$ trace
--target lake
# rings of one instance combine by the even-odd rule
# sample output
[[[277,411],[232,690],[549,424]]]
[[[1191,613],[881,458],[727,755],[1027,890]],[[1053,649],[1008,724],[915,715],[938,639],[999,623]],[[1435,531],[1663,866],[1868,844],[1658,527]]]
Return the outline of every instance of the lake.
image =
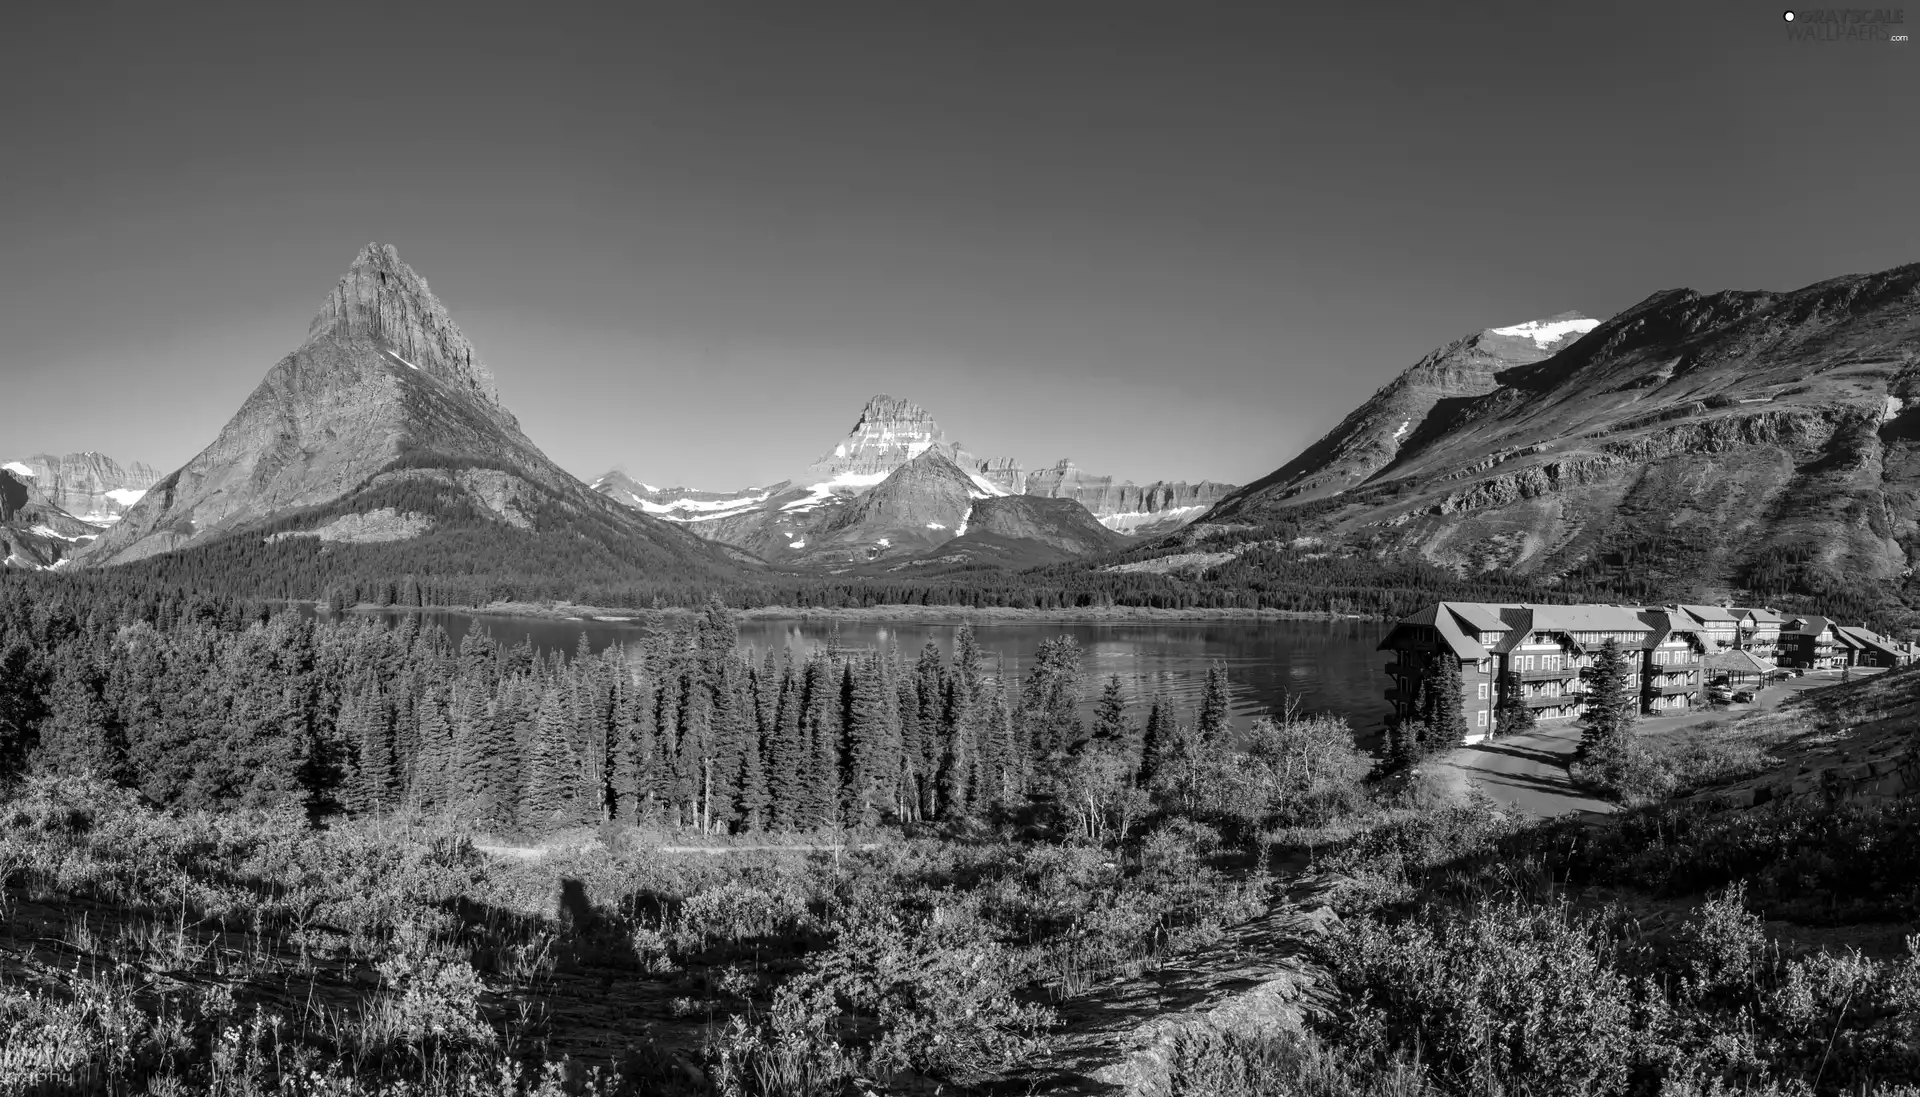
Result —
[[[1303,711],[1344,714],[1364,741],[1380,733],[1390,709],[1384,698],[1386,653],[1374,650],[1392,623],[1372,620],[1175,620],[1157,623],[1056,622],[1020,620],[981,622],[974,627],[990,671],[1024,675],[1041,640],[1071,635],[1083,650],[1083,668],[1089,676],[1119,675],[1131,700],[1140,701],[1161,692],[1185,710],[1197,710],[1209,662],[1224,662],[1232,688],[1234,721],[1240,724],[1298,698]],[[573,651],[583,631],[593,651],[636,638],[644,626],[632,623],[487,616],[478,620],[495,639],[511,644],[529,638],[538,649]],[[954,625],[917,622],[840,621],[837,626],[842,647],[887,647],[896,643],[910,662],[929,640],[950,656]],[[742,620],[741,641],[756,652],[826,643],[835,623],[826,619]],[[428,610],[424,616],[441,624],[457,644],[475,619],[469,614]],[[1085,700],[1090,709],[1096,686]]]

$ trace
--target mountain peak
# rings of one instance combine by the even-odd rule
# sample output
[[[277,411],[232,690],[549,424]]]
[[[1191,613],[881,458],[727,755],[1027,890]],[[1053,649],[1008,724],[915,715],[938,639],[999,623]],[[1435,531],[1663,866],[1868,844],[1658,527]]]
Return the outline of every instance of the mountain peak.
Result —
[[[394,246],[371,242],[362,248],[309,326],[307,345],[326,339],[369,338],[400,365],[419,370],[455,385],[491,408],[504,411],[494,378],[423,278],[400,258]]]
[[[933,424],[933,418],[925,408],[911,401],[897,398],[881,393],[870,397],[863,409],[854,427],[857,432],[863,424],[875,422]]]

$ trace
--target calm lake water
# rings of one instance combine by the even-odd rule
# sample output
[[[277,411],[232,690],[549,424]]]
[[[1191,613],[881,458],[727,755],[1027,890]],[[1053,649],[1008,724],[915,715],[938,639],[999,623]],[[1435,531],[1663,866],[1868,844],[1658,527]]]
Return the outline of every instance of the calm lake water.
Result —
[[[1391,624],[1384,621],[1231,620],[1148,623],[1099,623],[1022,620],[978,623],[974,628],[991,670],[1023,676],[1041,640],[1070,634],[1083,650],[1083,669],[1091,676],[1119,675],[1131,699],[1142,700],[1162,692],[1184,708],[1197,708],[1209,662],[1219,660],[1226,664],[1232,688],[1234,720],[1242,723],[1281,706],[1289,696],[1299,698],[1304,711],[1342,713],[1364,740],[1380,732],[1389,709],[1384,699],[1386,654],[1374,649]],[[513,644],[529,638],[538,649],[573,651],[583,631],[593,651],[637,638],[643,626],[624,622],[572,621],[487,616],[479,625],[497,640]],[[899,645],[904,658],[912,660],[929,640],[950,656],[955,624],[839,621],[839,643],[844,647]],[[835,623],[820,619],[760,619],[741,622],[741,640],[759,656],[770,647],[799,649],[826,642]],[[476,619],[463,613],[428,612],[424,617],[439,622],[457,644]]]

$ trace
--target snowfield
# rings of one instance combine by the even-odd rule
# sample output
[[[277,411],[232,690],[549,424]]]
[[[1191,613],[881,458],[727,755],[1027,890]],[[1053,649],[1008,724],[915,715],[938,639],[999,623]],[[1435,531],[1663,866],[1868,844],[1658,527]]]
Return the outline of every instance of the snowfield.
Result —
[[[1584,334],[1597,327],[1600,321],[1591,319],[1573,319],[1549,322],[1537,320],[1502,328],[1490,329],[1493,334],[1515,337],[1531,338],[1539,348],[1544,348],[1573,333]]]

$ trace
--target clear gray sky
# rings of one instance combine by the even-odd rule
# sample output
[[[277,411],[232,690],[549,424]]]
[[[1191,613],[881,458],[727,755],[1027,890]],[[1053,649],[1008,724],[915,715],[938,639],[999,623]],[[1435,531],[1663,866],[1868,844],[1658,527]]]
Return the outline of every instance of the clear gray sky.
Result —
[[[584,479],[617,464],[653,483],[730,487],[785,473],[830,445],[873,391],[921,401],[971,450],[1129,477],[1250,480],[1271,471],[1426,350],[1471,331],[1575,308],[1602,317],[1663,288],[1783,288],[1920,259],[1912,197],[1920,177],[1920,44],[1788,41],[1783,3],[1204,3],[1182,0],[541,4],[155,4],[113,6],[71,2],[10,9],[0,56],[0,455],[90,449],[176,468],[206,444],[275,361],[298,344],[326,292],[367,240],[392,243],[431,283],[478,346],[535,443]]]

